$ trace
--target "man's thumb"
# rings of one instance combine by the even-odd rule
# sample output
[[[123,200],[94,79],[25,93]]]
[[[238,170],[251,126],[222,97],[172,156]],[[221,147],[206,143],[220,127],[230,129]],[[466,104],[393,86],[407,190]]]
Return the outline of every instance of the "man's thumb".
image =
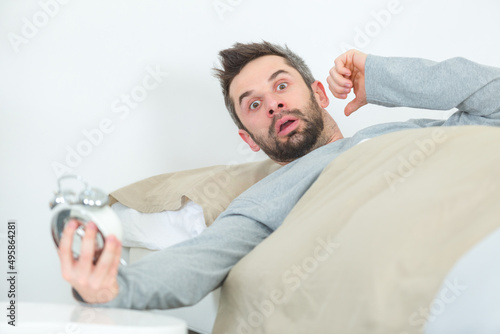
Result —
[[[357,98],[356,98],[347,104],[344,110],[345,115],[348,116],[360,108],[361,106]]]

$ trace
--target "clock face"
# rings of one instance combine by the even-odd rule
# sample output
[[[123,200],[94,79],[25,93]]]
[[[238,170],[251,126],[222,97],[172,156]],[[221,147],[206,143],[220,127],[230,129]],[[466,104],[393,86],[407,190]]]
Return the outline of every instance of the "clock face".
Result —
[[[53,239],[57,247],[59,247],[60,242],[65,225],[72,219],[76,219],[79,225],[77,228],[73,237],[72,248],[73,256],[76,260],[79,258],[82,240],[85,235],[85,227],[88,222],[91,221],[90,216],[85,214],[85,211],[80,210],[76,210],[70,206],[66,205],[65,206],[54,212],[52,223],[52,233]],[[100,228],[98,227],[95,243],[94,263],[97,261],[104,247],[105,238]]]
[[[79,175],[63,175],[58,181],[59,188],[50,204],[53,216],[52,215],[51,229],[53,240],[58,248],[65,226],[69,221],[74,219],[78,222],[78,226],[75,231],[72,242],[72,252],[75,259],[79,258],[82,240],[85,235],[85,229],[88,222],[93,222],[97,227],[97,232],[95,242],[94,259],[94,263],[97,261],[104,248],[106,235],[114,235],[118,240],[122,241],[122,229],[120,220],[114,211],[108,205],[108,194],[96,188],[91,188]],[[64,179],[65,181],[64,187],[61,186]],[[122,258],[121,264],[126,264]]]

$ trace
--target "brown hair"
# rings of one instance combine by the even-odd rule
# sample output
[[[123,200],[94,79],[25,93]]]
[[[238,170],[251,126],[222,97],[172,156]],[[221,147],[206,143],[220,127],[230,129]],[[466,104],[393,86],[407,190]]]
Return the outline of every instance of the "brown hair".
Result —
[[[312,90],[311,85],[315,81],[310,70],[302,58],[295,54],[285,45],[284,47],[264,41],[261,43],[251,43],[247,44],[237,43],[230,48],[223,50],[219,52],[219,58],[223,69],[214,68],[215,75],[220,81],[223,93],[225,104],[233,120],[239,129],[246,129],[240,120],[236,113],[234,103],[229,95],[229,89],[232,81],[249,62],[263,56],[272,55],[283,57],[288,65],[296,69],[300,74],[308,87]]]

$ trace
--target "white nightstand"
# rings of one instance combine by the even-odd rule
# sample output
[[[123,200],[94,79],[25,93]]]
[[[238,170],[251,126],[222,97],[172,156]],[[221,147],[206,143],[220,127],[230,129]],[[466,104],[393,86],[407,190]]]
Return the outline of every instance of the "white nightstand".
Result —
[[[88,307],[70,304],[30,303],[17,302],[15,311],[16,315],[15,327],[8,324],[7,309],[8,304],[1,301],[0,306],[2,313],[0,325],[0,334],[17,334],[21,333],[30,334],[63,334],[121,334],[130,333],[153,334],[187,334],[186,323],[179,319],[152,312],[123,309],[112,309]]]

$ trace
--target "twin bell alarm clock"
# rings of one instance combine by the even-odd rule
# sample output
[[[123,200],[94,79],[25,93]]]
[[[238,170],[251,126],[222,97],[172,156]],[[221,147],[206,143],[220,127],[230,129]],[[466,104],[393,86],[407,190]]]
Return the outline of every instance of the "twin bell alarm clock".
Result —
[[[91,221],[95,223],[97,227],[97,232],[95,246],[94,264],[97,261],[104,248],[106,235],[115,235],[121,242],[123,233],[120,221],[118,217],[108,204],[108,197],[106,193],[98,189],[90,187],[79,175],[64,175],[58,179],[58,189],[55,193],[54,197],[50,202],[50,207],[52,210],[51,231],[53,239],[58,248],[65,225],[72,219],[76,219],[79,225],[74,234],[72,245],[73,258],[78,259],[82,242],[82,238],[84,237],[86,224]],[[125,264],[122,258],[121,263]]]

